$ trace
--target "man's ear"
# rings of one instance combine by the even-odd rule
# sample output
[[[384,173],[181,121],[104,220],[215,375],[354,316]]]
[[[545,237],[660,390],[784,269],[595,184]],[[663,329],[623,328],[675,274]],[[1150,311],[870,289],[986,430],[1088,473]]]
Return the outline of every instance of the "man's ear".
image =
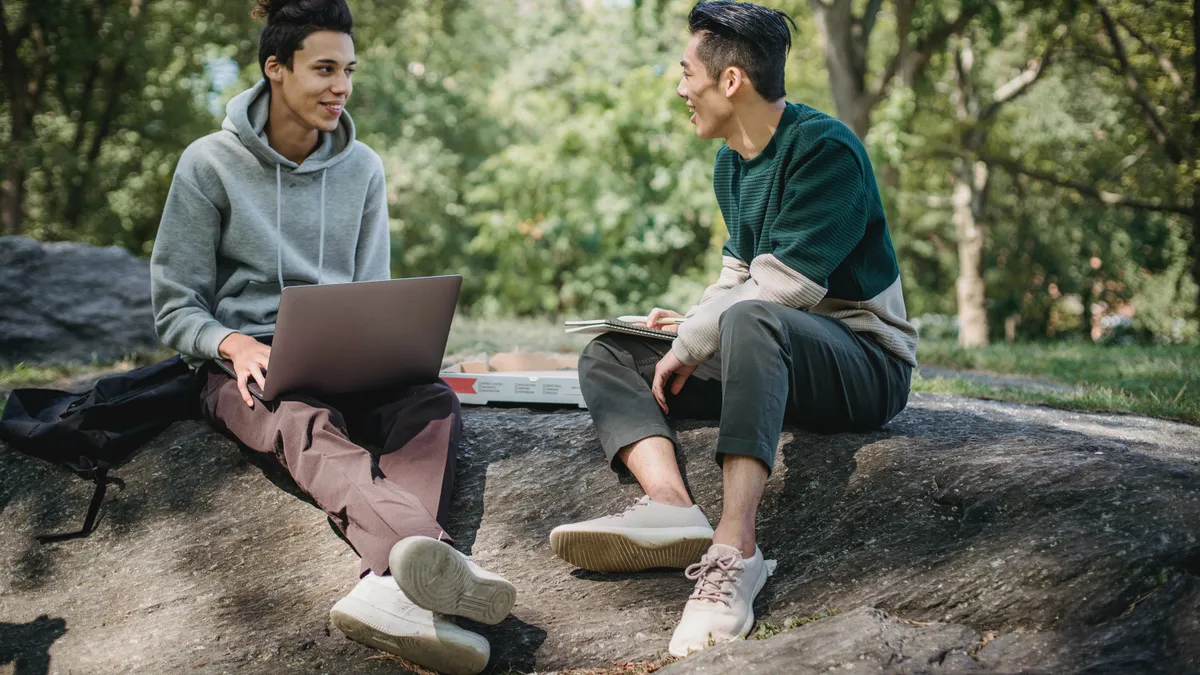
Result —
[[[286,67],[273,55],[268,57],[264,65],[264,70],[266,75],[269,80],[277,84],[281,84],[283,77],[283,71]]]
[[[722,94],[727,98],[733,98],[747,83],[747,79],[745,73],[741,69],[734,66],[729,66],[722,72],[720,82]]]

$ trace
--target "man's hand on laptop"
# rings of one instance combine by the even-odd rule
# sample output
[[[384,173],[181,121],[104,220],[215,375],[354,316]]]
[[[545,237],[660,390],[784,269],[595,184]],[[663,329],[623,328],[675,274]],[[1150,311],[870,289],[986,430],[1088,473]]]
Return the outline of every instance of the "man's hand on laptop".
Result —
[[[681,318],[684,316],[677,312],[655,307],[647,316],[647,321],[643,324],[637,325],[644,325],[650,328],[677,333],[680,325],[676,323],[663,323],[663,320],[669,318]]]
[[[252,377],[260,388],[265,390],[265,377],[264,372],[268,366],[271,348],[255,339],[241,333],[232,333],[221,342],[218,348],[219,354],[233,363],[233,368],[237,378],[237,386],[245,403],[250,407],[254,408],[254,400],[248,389],[248,381]]]

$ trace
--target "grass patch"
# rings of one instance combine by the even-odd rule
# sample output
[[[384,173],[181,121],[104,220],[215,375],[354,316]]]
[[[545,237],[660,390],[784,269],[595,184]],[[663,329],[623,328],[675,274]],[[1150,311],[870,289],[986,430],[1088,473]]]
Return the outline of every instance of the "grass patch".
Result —
[[[839,610],[835,608],[823,607],[816,613],[806,617],[789,617],[780,624],[776,624],[764,621],[760,622],[748,638],[752,640],[763,640],[810,623],[839,614]]]
[[[567,334],[560,322],[544,318],[516,318],[484,319],[460,315],[455,317],[446,350],[447,360],[467,355],[519,351],[533,351],[557,353],[577,353],[586,345],[591,337]]]
[[[562,671],[556,671],[561,675],[648,675],[656,672],[678,659],[669,658],[662,661],[650,662],[631,662],[615,663],[610,667],[575,669],[570,669]]]
[[[69,377],[81,371],[82,366],[68,365],[31,365],[23,363],[19,363],[11,368],[0,370],[0,388],[10,390],[57,380]]]
[[[59,388],[67,387],[69,382],[76,379],[129,370],[133,368],[151,364],[169,357],[173,353],[165,349],[132,354],[118,360],[106,362],[78,363],[35,365],[20,363],[8,368],[0,368],[0,414],[3,411],[9,392],[15,389],[36,387]]]
[[[991,346],[967,351],[950,342],[922,341],[918,356],[922,364],[1006,374],[1018,374],[1048,379],[1075,387],[1073,392],[1027,391],[1010,387],[994,387],[955,378],[914,378],[913,391],[962,395],[1025,403],[1041,404],[1070,410],[1126,412],[1199,424],[1200,420],[1200,346],[1108,346],[1085,343],[1039,343]]]
[[[18,388],[36,386],[44,386],[50,383],[102,373],[120,371],[151,364],[170,357],[174,352],[164,349],[135,353],[118,360],[103,362],[36,365],[19,363],[9,368],[0,368],[0,390],[7,391]]]

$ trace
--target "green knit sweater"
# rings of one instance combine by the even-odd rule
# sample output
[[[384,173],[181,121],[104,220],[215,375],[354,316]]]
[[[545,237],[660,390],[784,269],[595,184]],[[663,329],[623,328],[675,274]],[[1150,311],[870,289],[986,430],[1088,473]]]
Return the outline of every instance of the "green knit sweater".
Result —
[[[714,171],[714,190],[730,234],[723,250],[723,271],[682,325],[673,350],[683,363],[695,364],[710,358],[720,345],[718,322],[723,311],[739,300],[762,299],[842,320],[852,329],[868,336],[911,365],[916,366],[917,332],[907,320],[898,267],[876,181],[864,146],[848,127],[829,116],[804,105],[788,103],[768,147],[747,162],[726,145],[718,151]]]

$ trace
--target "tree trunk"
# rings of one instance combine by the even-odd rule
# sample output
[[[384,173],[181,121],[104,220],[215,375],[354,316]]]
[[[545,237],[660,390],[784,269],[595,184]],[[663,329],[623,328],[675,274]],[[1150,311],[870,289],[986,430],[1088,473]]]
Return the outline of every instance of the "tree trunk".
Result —
[[[979,211],[982,204],[982,190],[986,190],[988,168],[984,162],[976,162],[973,167],[965,161],[960,161],[956,171],[953,204],[958,250],[959,270],[957,285],[957,294],[959,325],[959,345],[963,347],[980,347],[989,344],[985,286],[981,273],[984,234]]]
[[[5,168],[0,193],[0,219],[6,232],[13,235],[23,232],[23,209],[25,196],[26,152],[33,134],[33,121],[38,111],[49,73],[49,49],[42,20],[50,2],[26,3],[21,28],[10,31],[4,17],[0,17],[3,37],[0,41],[0,71],[3,77],[2,93],[8,97],[9,139],[4,151]],[[21,58],[22,46],[28,39],[33,61],[27,65]],[[0,1],[0,13],[5,11]]]
[[[865,45],[855,33],[862,30],[852,12],[852,3],[848,0],[809,0],[821,39],[832,93],[838,118],[849,126],[859,138],[864,138],[870,127],[871,99],[866,90],[866,80]]]
[[[1200,114],[1200,83],[1200,0],[1193,0],[1192,26],[1193,34],[1193,58],[1194,76],[1192,101],[1193,113],[1192,141],[1190,151],[1192,163],[1200,161],[1197,155],[1200,150]],[[1191,246],[1192,260],[1192,277],[1198,288],[1200,288],[1200,183],[1195,183],[1193,187],[1192,210],[1192,242]],[[1200,313],[1200,292],[1197,296],[1197,312]]]
[[[1192,228],[1191,257],[1191,276],[1198,289],[1200,289],[1200,185],[1196,185],[1193,189],[1191,222]],[[1197,293],[1197,312],[1200,313],[1200,293]]]
[[[3,231],[11,235],[21,234],[23,230],[23,210],[25,194],[25,180],[27,172],[24,163],[25,146],[30,125],[25,113],[28,106],[26,99],[28,93],[15,88],[11,90],[15,94],[10,100],[10,134],[5,152],[5,164],[3,181],[0,185],[0,220],[3,224]]]
[[[22,233],[23,229],[22,210],[23,212],[25,170],[18,159],[9,159],[5,167],[4,178],[0,195],[0,219],[2,219],[4,232],[11,235],[17,235]]]
[[[104,109],[98,121],[86,156],[78,160],[82,168],[77,176],[73,189],[69,194],[63,220],[72,228],[76,230],[80,228],[92,173],[105,141],[113,132],[113,125],[117,116],[129,61],[129,56],[126,51],[115,66],[106,86],[107,98]]]
[[[860,139],[864,140],[871,127],[872,121],[871,116],[872,110],[865,97],[859,99],[856,103],[849,107],[844,113],[840,110],[838,116]]]

